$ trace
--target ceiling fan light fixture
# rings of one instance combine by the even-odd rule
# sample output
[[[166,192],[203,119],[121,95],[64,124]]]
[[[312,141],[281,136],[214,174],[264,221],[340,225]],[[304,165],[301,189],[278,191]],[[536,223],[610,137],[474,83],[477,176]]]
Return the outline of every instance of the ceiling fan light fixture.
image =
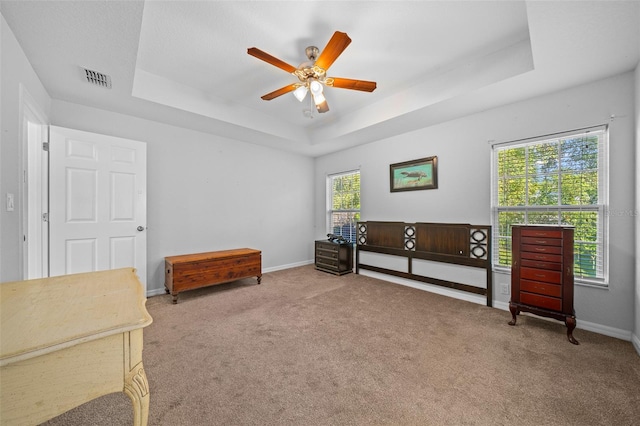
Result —
[[[294,95],[298,101],[302,102],[304,99],[308,91],[307,87],[303,85],[299,85],[293,92]]]
[[[320,92],[316,94],[315,94],[312,92],[315,105],[317,106],[321,104],[326,101],[326,100],[323,94]]]
[[[321,95],[323,91],[323,87],[321,83],[319,81],[315,80],[311,80],[309,84],[309,88],[312,93],[314,96],[319,95]]]
[[[301,102],[306,98],[306,93],[311,92],[309,99],[309,109],[304,110],[305,116],[309,113],[313,113],[314,105],[319,113],[325,113],[330,110],[323,94],[324,85],[336,88],[371,92],[376,89],[376,82],[327,76],[327,70],[342,53],[352,41],[345,32],[335,31],[333,35],[321,53],[317,47],[309,46],[305,51],[309,61],[303,63],[297,68],[255,47],[247,48],[248,54],[283,70],[297,77],[299,81],[285,86],[261,97],[264,101],[269,101],[290,92]]]
[[[327,103],[326,100],[322,102],[317,104],[316,103],[316,108],[319,113],[325,113],[329,111],[329,108]]]

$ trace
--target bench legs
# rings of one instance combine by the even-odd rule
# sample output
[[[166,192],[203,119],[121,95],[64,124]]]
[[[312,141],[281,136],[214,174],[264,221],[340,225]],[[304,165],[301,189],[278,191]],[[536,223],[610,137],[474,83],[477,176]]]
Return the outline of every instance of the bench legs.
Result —
[[[165,293],[167,294],[171,294],[173,299],[172,298],[172,303],[175,304],[177,304],[178,300],[178,292],[171,292],[165,285]],[[260,285],[261,283],[261,275],[258,275],[257,278],[257,284]]]

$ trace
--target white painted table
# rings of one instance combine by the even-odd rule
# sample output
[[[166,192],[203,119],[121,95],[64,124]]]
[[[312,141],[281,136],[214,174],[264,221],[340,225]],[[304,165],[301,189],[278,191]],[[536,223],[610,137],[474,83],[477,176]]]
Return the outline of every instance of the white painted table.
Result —
[[[141,284],[132,268],[121,269],[0,284],[0,424],[5,425],[19,425],[38,424],[98,397],[115,392],[125,392],[133,402],[134,425],[146,425],[148,419],[149,389],[142,361],[143,329],[153,321],[145,307],[146,300]]]

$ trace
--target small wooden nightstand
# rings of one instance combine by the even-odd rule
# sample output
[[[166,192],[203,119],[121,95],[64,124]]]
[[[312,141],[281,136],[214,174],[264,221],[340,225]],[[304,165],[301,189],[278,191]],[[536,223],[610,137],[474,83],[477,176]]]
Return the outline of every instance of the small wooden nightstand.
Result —
[[[325,240],[317,240],[315,243],[315,269],[338,275],[342,275],[353,272],[353,247],[351,243],[342,244]]]

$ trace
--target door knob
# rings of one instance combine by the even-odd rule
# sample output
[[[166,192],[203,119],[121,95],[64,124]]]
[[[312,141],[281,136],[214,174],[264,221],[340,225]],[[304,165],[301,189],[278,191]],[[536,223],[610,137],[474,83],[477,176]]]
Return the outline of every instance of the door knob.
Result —
[[[138,226],[137,229],[137,231],[144,231],[145,228],[142,226]]]

